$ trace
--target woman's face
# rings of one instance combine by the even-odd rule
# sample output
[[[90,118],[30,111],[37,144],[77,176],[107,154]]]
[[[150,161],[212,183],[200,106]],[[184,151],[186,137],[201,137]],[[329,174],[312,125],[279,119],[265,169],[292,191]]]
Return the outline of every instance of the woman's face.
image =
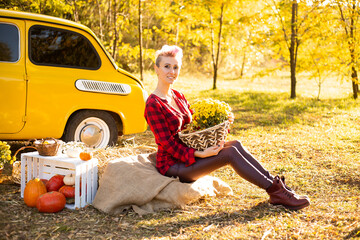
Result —
[[[173,84],[177,79],[180,72],[181,64],[181,60],[175,57],[167,57],[161,56],[160,59],[159,67],[155,65],[155,70],[158,77],[159,82],[167,84]]]

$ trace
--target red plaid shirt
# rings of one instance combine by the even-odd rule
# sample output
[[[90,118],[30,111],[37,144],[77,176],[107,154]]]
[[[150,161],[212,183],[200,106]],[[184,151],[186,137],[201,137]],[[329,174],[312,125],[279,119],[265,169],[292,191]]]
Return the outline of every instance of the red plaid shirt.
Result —
[[[148,97],[145,110],[145,118],[155,137],[155,140],[158,146],[156,166],[159,172],[164,175],[170,167],[179,162],[183,162],[187,167],[195,162],[194,153],[195,149],[187,147],[178,137],[177,133],[181,131],[186,124],[190,123],[192,119],[191,115],[190,106],[183,94],[175,90],[172,90],[174,99],[180,110],[180,112],[172,107],[167,100],[161,98],[153,94]]]

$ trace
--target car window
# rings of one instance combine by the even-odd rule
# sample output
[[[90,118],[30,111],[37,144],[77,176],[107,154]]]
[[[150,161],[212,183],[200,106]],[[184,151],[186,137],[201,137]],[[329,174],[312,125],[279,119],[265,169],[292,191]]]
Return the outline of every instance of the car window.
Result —
[[[19,59],[19,32],[18,28],[14,25],[7,24],[3,23],[0,23],[0,61],[11,62],[17,62]]]
[[[36,25],[30,28],[30,58],[33,63],[39,65],[45,65],[67,67],[91,69],[98,69],[100,66],[100,59],[92,44],[82,35],[78,33],[61,29]]]

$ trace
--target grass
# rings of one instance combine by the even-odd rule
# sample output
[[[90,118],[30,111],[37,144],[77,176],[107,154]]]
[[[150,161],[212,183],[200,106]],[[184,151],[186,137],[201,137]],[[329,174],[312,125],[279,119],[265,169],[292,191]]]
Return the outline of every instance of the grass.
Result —
[[[289,78],[278,76],[258,79],[218,80],[218,90],[208,90],[213,86],[209,77],[184,75],[174,87],[183,92],[191,102],[203,97],[212,97],[227,101],[232,107],[236,118],[228,139],[239,139],[262,164],[274,174],[286,175],[287,183],[299,193],[308,195],[311,199],[311,206],[300,211],[289,211],[281,207],[270,206],[267,202],[267,194],[262,190],[248,183],[236,175],[230,167],[221,168],[212,174],[227,182],[234,189],[234,196],[206,197],[181,209],[165,210],[141,217],[131,212],[113,216],[101,213],[91,206],[77,211],[65,210],[56,214],[39,214],[36,210],[25,207],[19,195],[18,185],[0,185],[0,232],[4,238],[49,239],[55,238],[106,239],[351,239],[360,238],[360,153],[360,103],[350,98],[351,84],[338,82],[335,78],[327,80],[324,84],[320,102],[316,100],[317,88],[315,83],[304,78],[298,83],[298,97],[294,100],[289,99]],[[151,132],[135,135],[135,143],[155,146]],[[145,87],[150,92],[155,88],[156,80],[155,75],[145,74]]]

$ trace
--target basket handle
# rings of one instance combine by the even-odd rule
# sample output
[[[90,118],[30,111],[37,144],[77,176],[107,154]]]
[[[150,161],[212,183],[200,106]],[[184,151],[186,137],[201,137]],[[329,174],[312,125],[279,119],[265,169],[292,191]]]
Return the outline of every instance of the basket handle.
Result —
[[[16,157],[16,156],[18,153],[19,152],[27,148],[32,148],[36,150],[37,150],[37,148],[32,146],[24,146],[20,148],[15,152],[14,157],[15,159]]]

